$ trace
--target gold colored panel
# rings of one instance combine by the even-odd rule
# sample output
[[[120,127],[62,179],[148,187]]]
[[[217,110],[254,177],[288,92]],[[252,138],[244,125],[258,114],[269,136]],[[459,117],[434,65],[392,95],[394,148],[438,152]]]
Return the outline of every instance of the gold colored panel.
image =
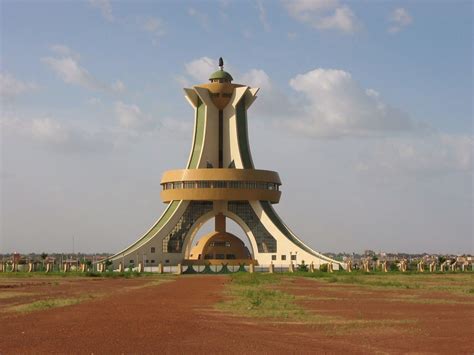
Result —
[[[277,172],[265,170],[249,169],[216,169],[183,169],[166,171],[162,177],[161,184],[169,182],[190,181],[248,181],[265,182],[281,184],[281,181]]]
[[[281,191],[258,189],[246,189],[224,188],[200,188],[196,189],[173,189],[161,191],[161,200],[166,203],[174,200],[215,201],[263,201],[268,201],[272,203],[278,203],[281,195]]]
[[[237,87],[241,87],[242,85],[235,84],[229,83],[209,83],[205,84],[197,85],[197,87],[208,89],[211,99],[217,108],[221,110],[225,108],[230,101],[233,94],[234,89]]]
[[[222,255],[232,254],[235,259],[214,259],[219,260],[252,259],[249,251],[243,242],[236,236],[230,233],[224,231],[222,232],[212,232],[202,237],[192,249],[190,253],[189,259],[198,261],[200,256],[202,260],[213,260],[214,258],[205,259],[205,254],[214,256],[217,254],[224,254]]]

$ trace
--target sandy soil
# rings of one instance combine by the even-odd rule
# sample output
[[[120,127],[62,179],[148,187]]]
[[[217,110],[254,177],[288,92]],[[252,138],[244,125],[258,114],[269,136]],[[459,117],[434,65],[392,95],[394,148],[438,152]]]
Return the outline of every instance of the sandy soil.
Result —
[[[123,353],[334,353],[348,352],[353,353],[381,352],[386,353],[473,353],[474,345],[472,340],[474,307],[471,303],[441,304],[426,304],[392,300],[401,295],[411,298],[414,291],[403,290],[394,295],[391,291],[368,290],[358,286],[328,285],[305,279],[293,279],[282,286],[286,291],[303,297],[297,302],[315,313],[361,320],[382,319],[414,320],[413,323],[368,328],[364,327],[340,330],[331,326],[277,323],[273,321],[230,316],[214,310],[214,305],[225,298],[223,291],[229,276],[178,276],[174,281],[157,284],[150,283],[150,279],[48,279],[3,279],[0,283],[0,331],[0,354],[36,353],[82,353],[86,354]],[[6,298],[1,295],[9,292],[15,292],[31,299],[54,297],[69,297],[87,294],[96,294],[101,296],[76,305],[24,314],[6,311],[20,299]],[[35,293],[29,297],[23,293]],[[459,296],[460,303],[465,298]]]
[[[298,278],[292,278],[285,283],[284,287],[285,291],[301,297],[298,303],[317,314],[340,317],[346,320],[353,320],[368,321],[367,325],[353,326],[343,332],[342,337],[353,344],[356,350],[393,353],[457,353],[472,354],[474,350],[474,301],[472,297],[443,292],[428,292],[424,290],[414,290],[383,288],[377,289],[352,285],[320,283],[310,279]],[[381,324],[370,325],[372,319]],[[334,332],[339,333],[336,325]]]

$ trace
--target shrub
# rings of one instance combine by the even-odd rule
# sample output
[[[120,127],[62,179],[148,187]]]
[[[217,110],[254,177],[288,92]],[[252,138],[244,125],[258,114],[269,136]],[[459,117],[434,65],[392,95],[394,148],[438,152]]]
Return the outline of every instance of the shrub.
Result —
[[[308,272],[308,267],[305,263],[303,259],[301,263],[302,264],[297,265],[297,271],[302,272]]]
[[[397,267],[398,262],[393,262],[389,264],[389,270],[392,271],[397,271],[399,270],[398,265]]]

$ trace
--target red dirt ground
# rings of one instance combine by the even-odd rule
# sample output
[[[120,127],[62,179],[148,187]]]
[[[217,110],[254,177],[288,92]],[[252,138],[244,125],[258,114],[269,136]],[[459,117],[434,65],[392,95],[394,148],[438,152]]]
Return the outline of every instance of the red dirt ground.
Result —
[[[331,316],[339,316],[349,320],[401,321],[401,324],[391,325],[382,325],[366,329],[365,334],[346,334],[344,338],[349,339],[359,346],[365,346],[367,350],[394,353],[459,353],[472,354],[474,349],[474,304],[471,297],[440,292],[426,292],[426,290],[386,289],[363,288],[359,286],[352,285],[319,283],[309,279],[301,278],[291,278],[285,285],[285,291],[298,296],[305,296],[298,303],[318,314],[323,314]],[[438,301],[454,303],[429,303]]]
[[[180,276],[173,281],[150,286],[148,278],[130,279],[27,279],[3,280],[0,284],[0,292],[28,292],[65,297],[96,293],[106,295],[77,305],[23,314],[0,311],[0,354],[85,353],[89,354],[120,353],[337,353],[345,352],[351,353],[473,353],[472,324],[474,309],[473,304],[418,304],[399,301],[387,302],[382,299],[387,296],[386,291],[373,291],[354,286],[343,286],[349,289],[299,278],[285,285],[286,292],[308,296],[299,301],[305,308],[329,315],[341,315],[349,319],[415,319],[417,323],[366,330],[342,332],[326,327],[303,324],[282,324],[268,320],[234,317],[214,310],[214,305],[224,299],[224,284],[230,280],[226,275],[192,276]],[[14,300],[0,298],[0,309],[13,305]]]

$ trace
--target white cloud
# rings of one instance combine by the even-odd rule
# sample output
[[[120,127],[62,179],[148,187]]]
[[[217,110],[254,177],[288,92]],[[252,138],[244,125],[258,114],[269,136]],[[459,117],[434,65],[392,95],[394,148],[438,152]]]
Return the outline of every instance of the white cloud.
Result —
[[[122,92],[126,90],[126,86],[125,85],[122,81],[118,80],[112,84],[111,87],[112,90],[118,92]]]
[[[431,176],[448,173],[459,172],[473,173],[473,161],[474,137],[465,135],[432,134],[423,136],[411,137],[396,137],[384,139],[379,142],[366,153],[366,157],[357,164],[356,169],[359,173],[376,177],[387,176],[407,176],[426,175]]]
[[[193,125],[192,121],[188,120],[185,121],[167,117],[162,120],[162,126],[165,131],[174,137],[178,136],[188,140],[192,137],[193,129]]]
[[[360,27],[360,23],[359,21],[351,9],[346,5],[342,5],[336,0],[284,0],[284,4],[289,14],[297,20],[319,30],[336,30],[345,33],[355,33]]]
[[[15,78],[12,74],[8,73],[0,73],[0,96],[6,98],[11,98],[36,89],[38,88],[37,84],[30,82],[24,82]]]
[[[376,90],[361,87],[352,77],[350,73],[342,70],[320,68],[297,75],[288,82],[295,93],[284,92],[275,84],[264,70],[255,68],[241,74],[236,71],[231,71],[236,83],[260,88],[258,99],[251,109],[261,118],[272,119],[277,123],[298,133],[312,137],[323,138],[335,138],[349,136],[377,136],[427,130],[421,123],[415,122],[404,112],[386,103]],[[185,75],[178,76],[176,80],[186,87],[188,83],[205,82],[209,76],[215,69],[215,61],[208,57],[202,57],[185,64]]]
[[[264,70],[258,69],[252,69],[247,72],[239,78],[239,82],[244,83],[244,84],[252,87],[256,87],[260,88],[264,90],[272,90],[272,85],[269,77]]]
[[[293,117],[299,115],[299,107],[291,102],[286,94],[282,92],[282,90],[274,84],[266,72],[261,69],[252,69],[242,75],[237,75],[235,82],[257,88],[260,88],[257,101],[253,104],[252,109],[255,115],[261,118],[274,119],[291,116]]]
[[[89,105],[98,105],[102,103],[101,99],[96,97],[92,97],[85,101]]]
[[[33,137],[39,140],[44,141],[56,143],[65,143],[69,138],[70,134],[68,130],[61,124],[57,121],[47,117],[48,118],[34,119],[31,122],[31,132]]]
[[[24,130],[24,126],[22,121],[18,119],[19,118],[15,115],[9,112],[4,112],[2,109],[0,117],[0,131],[3,134],[11,132],[19,132]]]
[[[125,90],[125,85],[119,80],[112,84],[108,85],[100,81],[88,72],[85,68],[81,67],[78,61],[79,55],[75,53],[66,46],[62,45],[55,45],[50,48],[58,55],[55,57],[46,57],[41,60],[46,64],[66,83],[74,85],[78,85],[93,90],[108,91],[117,92],[121,92]]]
[[[302,107],[304,111],[303,115],[286,121],[285,125],[300,133],[316,137],[330,137],[376,135],[381,133],[407,131],[414,129],[414,124],[407,114],[383,102],[379,94],[374,90],[361,88],[353,79],[350,73],[340,70],[319,68],[304,74],[300,74],[290,80],[290,86],[299,93],[303,95],[304,101]]]
[[[86,69],[81,67],[76,60],[70,57],[56,58],[51,57],[47,57],[42,59],[44,63],[51,67],[61,79],[65,82],[69,84],[73,84],[83,86],[90,89],[101,90],[105,89],[105,85],[104,85],[94,78]]]
[[[200,83],[208,81],[210,74],[217,70],[217,61],[205,56],[185,64],[185,71],[192,79],[196,80]]]
[[[132,131],[149,130],[156,128],[156,124],[149,115],[144,114],[138,106],[134,104],[126,104],[120,101],[115,103],[114,108],[119,127],[128,130]]]
[[[206,30],[207,31],[209,31],[209,18],[207,14],[198,10],[197,10],[194,8],[188,8],[188,15],[196,19],[200,26]]]
[[[451,156],[452,156],[455,163],[456,170],[468,171],[472,173],[473,172],[474,154],[474,136],[460,135],[440,134],[440,139],[442,146],[449,150]]]
[[[35,142],[60,153],[69,152],[87,152],[108,149],[112,147],[112,136],[105,130],[90,131],[67,123],[50,116],[43,116],[30,118],[26,119],[10,113],[2,113],[2,117],[0,117],[0,129],[10,136],[19,136]]]
[[[351,33],[355,31],[356,27],[356,20],[355,16],[351,10],[346,6],[336,8],[333,14],[321,18],[315,26],[316,28],[321,29],[335,29],[340,30],[347,33]]]
[[[259,19],[266,33],[271,31],[271,27],[269,23],[267,18],[266,11],[263,5],[263,1],[261,0],[256,0],[256,4],[259,16]]]
[[[150,115],[143,112],[141,108],[134,104],[128,104],[118,101],[114,103],[112,111],[116,119],[115,124],[107,124],[107,120],[103,119],[84,121],[79,119],[59,118],[49,115],[30,113],[19,114],[15,111],[9,111],[3,110],[0,114],[0,131],[4,136],[21,138],[41,145],[58,153],[84,153],[110,150],[128,146],[131,142],[138,142],[137,138],[146,135],[150,136],[159,132],[160,123]],[[177,133],[189,130],[188,134],[192,133],[192,126],[188,126],[184,123],[180,124],[166,121],[168,130]],[[86,101],[90,106],[101,104],[101,100],[95,97]]]
[[[289,12],[293,17],[303,19],[305,20],[310,17],[312,12],[327,10],[330,10],[334,8],[338,5],[338,0],[294,0],[292,1],[284,1],[284,4]]]
[[[142,29],[147,32],[151,34],[153,38],[151,42],[155,45],[158,44],[160,38],[165,35],[166,32],[164,23],[161,19],[153,17],[152,17],[145,19],[142,25]]]
[[[404,28],[411,24],[413,20],[412,16],[408,13],[406,9],[402,8],[398,8],[394,10],[390,16],[389,21],[391,24],[389,28],[388,27],[388,32],[392,34],[395,34],[399,32]]]
[[[175,80],[181,87],[185,88],[189,87],[193,85],[190,81],[188,77],[185,75],[177,75],[175,76]]]
[[[50,45],[50,50],[54,53],[58,55],[66,57],[70,57],[76,60],[80,60],[80,55],[76,52],[75,52],[68,47],[60,44]]]
[[[107,21],[112,22],[116,19],[115,18],[112,12],[111,2],[108,0],[89,0],[89,3],[94,7],[100,10],[100,11],[102,15]]]

